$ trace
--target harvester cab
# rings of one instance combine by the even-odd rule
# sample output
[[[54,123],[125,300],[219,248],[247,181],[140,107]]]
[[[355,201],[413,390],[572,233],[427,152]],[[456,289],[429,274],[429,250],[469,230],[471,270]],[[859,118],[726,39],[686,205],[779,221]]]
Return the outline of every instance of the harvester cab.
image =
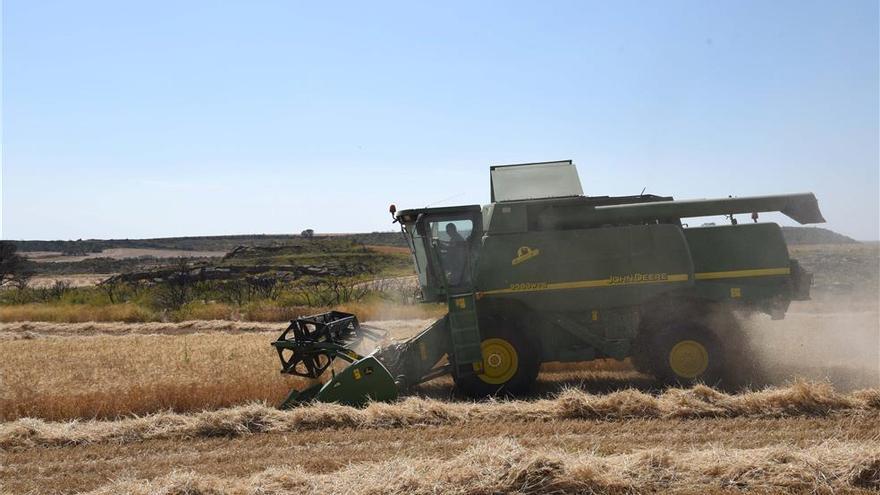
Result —
[[[447,294],[469,288],[473,280],[473,271],[479,252],[479,246],[482,236],[482,216],[480,207],[476,205],[472,206],[410,210],[403,211],[397,217],[412,254],[420,288],[424,302],[434,302],[444,300]]]
[[[459,391],[470,396],[526,393],[534,382],[541,362],[631,358],[640,369],[667,383],[724,382],[725,370],[734,364],[726,345],[735,327],[734,311],[762,311],[780,319],[792,300],[808,299],[812,277],[790,258],[781,229],[776,223],[757,223],[758,213],[778,211],[801,223],[824,222],[815,198],[811,193],[755,197],[681,201],[669,197],[644,194],[624,197],[584,196],[574,163],[566,161],[490,167],[491,204],[392,211],[411,252],[423,302],[445,302],[447,314],[407,341],[387,344],[364,356],[352,350],[360,340],[381,341],[381,331],[360,324],[355,316],[336,312],[295,320],[273,345],[277,348],[284,372],[317,380],[329,369],[331,380],[291,394],[282,406],[287,407],[315,400],[361,405],[370,400],[391,400],[414,385],[450,373]],[[683,218],[728,215],[731,225],[688,227]],[[736,214],[750,214],[755,223],[735,223]],[[336,359],[351,364],[337,373],[331,364]]]

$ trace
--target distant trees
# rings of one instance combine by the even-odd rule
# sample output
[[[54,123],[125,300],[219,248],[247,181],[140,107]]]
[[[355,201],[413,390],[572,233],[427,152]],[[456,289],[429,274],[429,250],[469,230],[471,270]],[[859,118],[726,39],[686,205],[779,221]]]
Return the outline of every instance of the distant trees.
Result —
[[[160,308],[176,310],[191,300],[192,298],[193,281],[190,276],[191,267],[185,258],[178,258],[172,266],[173,271],[164,278],[161,283],[157,284],[157,289],[154,295],[154,301]]]
[[[7,241],[0,241],[0,287],[4,286],[11,285],[21,288],[26,287],[31,275],[28,265],[28,261],[23,257],[17,253],[17,247],[14,243]]]
[[[293,289],[308,306],[332,306],[349,302],[355,302],[364,299],[369,293],[371,288],[369,283],[362,282],[346,277],[333,275],[320,276],[294,286]]]
[[[314,230],[312,229],[306,229],[301,232],[301,235],[303,238],[310,239],[314,236]]]

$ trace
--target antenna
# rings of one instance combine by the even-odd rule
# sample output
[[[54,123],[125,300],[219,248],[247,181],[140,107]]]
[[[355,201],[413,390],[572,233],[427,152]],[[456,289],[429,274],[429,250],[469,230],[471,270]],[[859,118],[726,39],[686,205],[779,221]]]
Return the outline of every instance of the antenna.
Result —
[[[642,190],[639,195],[640,196],[644,195],[645,189],[646,191],[646,185]]]
[[[456,198],[463,195],[465,193],[459,193],[452,196],[434,202],[426,205],[424,208],[426,208],[439,204],[443,203]]]

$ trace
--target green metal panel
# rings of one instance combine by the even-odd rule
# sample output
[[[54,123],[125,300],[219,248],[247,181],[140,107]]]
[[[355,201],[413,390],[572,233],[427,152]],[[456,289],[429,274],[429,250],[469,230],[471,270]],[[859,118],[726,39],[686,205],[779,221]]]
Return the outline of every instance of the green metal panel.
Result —
[[[318,383],[302,391],[292,390],[285,400],[279,407],[284,410],[313,401],[326,402],[332,402],[355,407],[363,406],[370,401],[390,401],[396,399],[398,395],[397,385],[388,370],[374,356],[368,356],[353,363],[342,371],[335,373],[332,379],[323,384]]]
[[[632,340],[635,336],[635,331],[638,325],[638,315],[637,306],[630,307],[595,310],[587,312],[550,313],[546,315],[542,336],[543,361],[580,361],[593,358],[596,350],[604,355],[618,359],[622,359],[629,355]]]
[[[361,406],[371,400],[378,401],[390,401],[397,398],[398,392],[395,382],[384,366],[374,357],[368,356],[352,364],[340,372],[336,373],[335,377],[324,385],[314,399],[323,402],[335,402],[346,405]]]
[[[708,299],[736,302],[752,302],[774,298],[791,296],[790,260],[785,241],[778,224],[762,223],[692,228],[683,230],[693,256],[696,284],[696,294]]]
[[[557,231],[542,231],[503,235],[489,235],[484,240],[478,265],[476,289],[480,298],[503,297],[522,302],[541,311],[577,311],[635,305],[666,291],[687,289],[693,284],[690,252],[681,230],[677,225],[656,225],[648,225]]]
[[[515,233],[525,232],[527,229],[527,216],[526,218],[527,206],[524,204],[492,204],[488,215],[492,221],[492,230],[493,234]]]

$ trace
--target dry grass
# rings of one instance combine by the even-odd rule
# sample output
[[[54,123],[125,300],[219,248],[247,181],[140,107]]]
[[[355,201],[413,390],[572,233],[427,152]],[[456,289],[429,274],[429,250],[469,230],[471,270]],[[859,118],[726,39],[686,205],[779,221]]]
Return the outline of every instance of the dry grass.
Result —
[[[106,323],[58,324],[29,322],[0,325],[0,413],[0,420],[8,421],[28,416],[51,420],[106,418],[163,411],[192,412],[262,401],[271,404],[279,402],[290,388],[305,383],[279,374],[277,358],[269,344],[286,325],[224,321],[195,321],[191,322],[130,324]],[[556,395],[565,387],[575,387],[596,393],[614,391],[635,386],[649,391],[657,385],[648,377],[634,373],[627,362],[601,360],[588,363],[545,363],[536,391],[538,397]],[[656,397],[633,390],[602,396],[615,415],[637,403],[651,409],[676,400],[678,412],[694,405],[693,415],[735,414],[723,408],[732,400],[709,389],[696,388],[686,393],[669,391],[658,404]],[[784,407],[793,400],[783,395],[795,390],[812,395],[805,398],[821,408],[824,400],[831,400],[831,409],[840,408],[834,401],[847,395],[836,394],[828,387],[815,386],[739,396],[737,408],[748,408],[747,400],[761,398],[755,411],[766,411],[765,402],[779,401],[781,414],[788,414]],[[439,379],[424,385],[416,391],[421,397],[460,400],[453,393],[450,379]],[[427,325],[430,320],[381,322],[376,325],[387,329],[392,339],[404,338]],[[586,408],[597,413],[600,402],[583,402],[578,395],[562,395],[558,401],[570,409]],[[628,406],[610,404],[626,397]],[[531,412],[546,402],[534,401]],[[575,417],[585,416],[587,412],[574,413]]]
[[[404,246],[377,245],[368,245],[364,247],[366,247],[372,251],[377,253],[384,254],[392,254],[405,255],[409,256],[411,253],[409,248]]]
[[[398,304],[380,300],[346,303],[330,308],[299,306],[281,306],[269,304],[261,304],[240,308],[225,304],[219,303],[189,305],[175,312],[166,314],[153,311],[137,305],[128,303],[99,306],[83,304],[35,303],[0,306],[0,322],[29,322],[36,321],[66,323],[99,322],[147,322],[177,320],[244,320],[258,322],[280,322],[327,311],[331,309],[355,313],[363,321],[373,321],[417,318],[422,319],[439,317],[445,313],[444,305],[430,304]]]
[[[288,321],[302,316],[306,316],[333,310],[356,314],[360,321],[376,321],[437,318],[445,314],[445,309],[442,305],[428,304],[420,304],[408,305],[391,303],[379,300],[372,300],[368,301],[344,303],[330,308],[324,308],[289,306],[285,307],[269,305],[252,306],[240,315],[245,319],[252,321],[269,322]]]
[[[279,401],[295,382],[279,374],[279,365],[269,342],[277,335],[273,332],[253,334],[213,334],[97,336],[67,338],[0,340],[0,419],[7,420],[25,416],[60,419],[101,417],[110,418],[125,414],[143,414],[160,410],[189,411],[228,406],[255,400]]]
[[[692,493],[733,493],[763,485],[762,475],[777,472],[802,454],[809,454],[814,471],[828,477],[832,472],[827,465],[833,458],[819,455],[829,446],[843,453],[856,453],[880,444],[880,411],[847,414],[769,418],[662,419],[650,418],[621,421],[591,421],[575,420],[491,422],[477,421],[462,425],[401,428],[329,429],[234,436],[208,436],[123,443],[115,442],[7,450],[0,454],[0,483],[13,493],[74,493],[112,486],[123,492],[125,480],[142,480],[161,491],[160,481],[172,473],[185,473],[192,481],[216,479],[228,484],[223,489],[237,489],[272,466],[286,472],[294,468],[323,487],[327,476],[364,474],[364,478],[346,478],[354,482],[344,493],[358,488],[362,482],[381,493],[384,486],[372,486],[375,465],[385,466],[384,479],[395,480],[410,470],[422,475],[425,462],[453,468],[451,461],[474,447],[484,454],[469,461],[475,465],[505,454],[511,441],[534,453],[551,453],[575,460],[582,458],[610,459],[632,466],[630,454],[659,451],[671,459],[693,459],[692,453],[717,454],[724,468],[723,460],[749,457],[759,460],[761,451],[772,450],[780,453],[778,460],[767,465],[756,462],[744,477],[743,484],[720,490],[718,474],[708,470],[706,477],[692,478],[689,471],[668,469],[668,464],[660,465],[657,474],[666,473],[681,479],[681,484],[664,476],[643,486],[634,483],[634,492],[664,492],[671,489]],[[479,448],[483,445],[494,446],[491,453]],[[828,491],[823,484],[818,492]],[[121,484],[107,484],[116,479]]]
[[[221,320],[232,320],[236,321],[242,319],[242,313],[239,308],[228,304],[215,302],[208,304],[204,304],[200,303],[191,303],[186,305],[171,315],[171,319],[175,321]]]
[[[29,416],[53,420],[80,418],[112,418],[123,415],[144,414],[165,410],[190,412],[260,401],[277,404],[293,386],[304,384],[303,380],[279,374],[280,365],[271,343],[287,324],[222,321],[191,321],[179,323],[90,323],[60,324],[33,322],[6,323],[0,326],[0,421]],[[428,320],[382,322],[393,338],[406,336],[425,326]]]
[[[413,397],[394,403],[374,403],[363,409],[321,403],[286,411],[282,411],[259,404],[193,414],[162,413],[113,421],[53,422],[27,418],[0,425],[0,448],[7,449],[60,445],[226,436],[273,432],[297,432],[330,429],[403,428],[471,425],[475,423],[546,422],[569,420],[588,421],[603,420],[728,418],[737,417],[763,418],[770,417],[827,416],[831,414],[869,412],[880,408],[880,390],[874,389],[845,394],[836,393],[829,384],[798,382],[791,386],[733,395],[725,394],[704,386],[687,389],[671,389],[657,396],[633,390],[625,390],[604,395],[595,395],[571,388],[554,398],[531,401],[494,401],[486,403],[449,402]]]
[[[132,324],[113,322],[63,323],[37,322],[24,322],[0,323],[0,340],[22,340],[57,337],[111,336],[140,335],[185,335],[197,333],[211,333],[220,335],[228,333],[279,333],[288,326],[288,322],[260,322],[221,320],[193,320],[178,322],[153,322]],[[376,323],[366,322],[364,326],[385,331],[391,339],[405,339],[431,324],[433,319],[424,320],[387,320]],[[591,361],[591,366],[597,369],[609,370],[616,369],[631,369],[623,362],[615,362],[608,360]],[[566,364],[565,369],[584,369],[584,363],[572,363],[576,366]]]
[[[35,321],[58,322],[142,322],[151,321],[156,318],[155,314],[139,306],[132,304],[121,304],[101,306],[96,306],[80,304],[60,304],[33,303],[29,304],[0,306],[0,322]]]
[[[628,372],[633,370],[633,366],[630,359],[628,359],[618,361],[613,359],[598,359],[587,362],[551,362],[541,364],[541,372],[561,373],[564,372],[575,372],[588,370],[593,371],[618,372]]]
[[[453,458],[440,461],[430,458],[396,458],[375,463],[357,464],[326,474],[309,472],[298,465],[271,467],[244,479],[201,475],[191,472],[175,472],[150,481],[125,479],[110,483],[90,493],[236,494],[339,493],[377,494],[609,493],[620,493],[693,491],[697,486],[703,494],[731,489],[754,491],[825,492],[862,488],[866,490],[880,487],[880,446],[870,445],[854,448],[850,445],[831,443],[794,452],[783,446],[759,449],[715,449],[675,452],[660,447],[623,454],[604,456],[587,453],[572,454],[556,450],[533,450],[513,440],[477,443]]]
[[[342,304],[333,309],[350,313],[357,315],[360,321],[376,321],[422,319],[435,319],[442,316],[447,312],[444,304],[420,304],[408,305],[396,304],[380,301],[368,301]]]
[[[325,308],[316,308],[304,306],[281,306],[266,304],[252,304],[246,308],[238,309],[229,308],[231,312],[221,319],[229,319],[229,314],[235,319],[245,319],[249,321],[272,322],[282,322],[292,320],[297,318],[327,311]],[[215,306],[213,304],[202,307],[206,307]]]
[[[0,340],[9,339],[33,339],[59,337],[109,336],[140,335],[183,335],[197,333],[216,333],[218,337],[225,333],[279,332],[286,327],[286,322],[271,323],[222,320],[194,320],[179,322],[153,322],[132,324],[113,322],[62,323],[40,322],[22,322],[0,323]]]

